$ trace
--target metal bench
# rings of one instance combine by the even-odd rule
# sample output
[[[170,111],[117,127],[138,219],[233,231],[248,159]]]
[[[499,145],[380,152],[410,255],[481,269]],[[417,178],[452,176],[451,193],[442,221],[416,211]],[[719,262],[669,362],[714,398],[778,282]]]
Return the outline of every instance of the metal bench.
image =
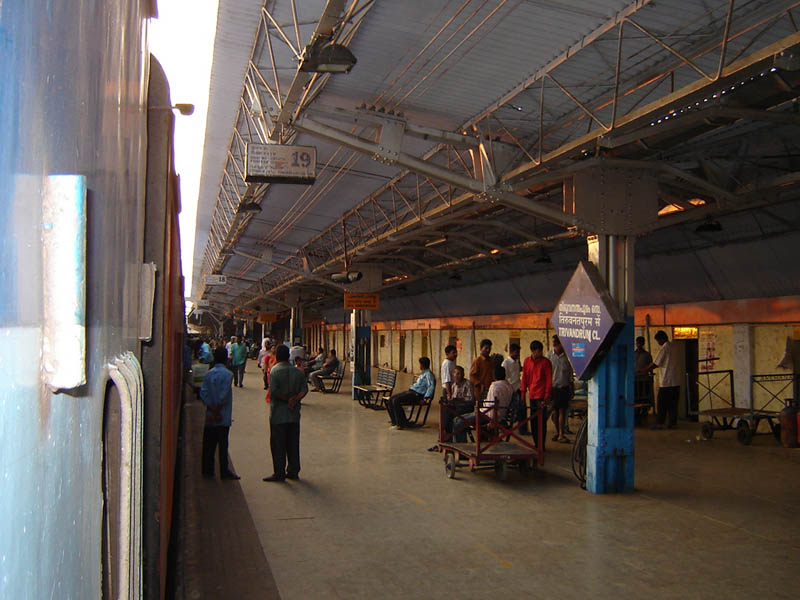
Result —
[[[320,379],[323,385],[322,392],[325,393],[338,393],[340,389],[344,375],[345,365],[344,361],[340,361],[335,371],[329,375],[320,376]],[[331,382],[329,387],[325,382]]]
[[[379,368],[375,384],[354,386],[356,393],[356,398],[362,406],[377,410],[381,410],[385,408],[385,402],[392,395],[396,380],[396,370]]]

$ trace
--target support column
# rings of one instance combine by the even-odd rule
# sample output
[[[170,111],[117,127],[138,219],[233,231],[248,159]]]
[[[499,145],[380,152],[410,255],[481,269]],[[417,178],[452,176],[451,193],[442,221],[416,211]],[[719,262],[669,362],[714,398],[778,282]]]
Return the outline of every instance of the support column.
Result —
[[[299,345],[303,343],[302,338],[303,338],[302,321],[302,307],[299,301],[293,305],[291,309],[290,326],[290,339],[289,341],[291,345]]]
[[[611,347],[589,383],[588,435],[586,481],[587,489],[593,493],[628,492],[634,490],[634,370],[633,366],[634,318],[633,278],[634,266],[634,236],[598,235],[589,238],[589,260],[596,265],[625,318],[626,324]]]
[[[356,399],[355,385],[368,385],[371,380],[371,357],[371,314],[369,310],[354,309],[351,313],[351,368],[353,391],[353,399]]]

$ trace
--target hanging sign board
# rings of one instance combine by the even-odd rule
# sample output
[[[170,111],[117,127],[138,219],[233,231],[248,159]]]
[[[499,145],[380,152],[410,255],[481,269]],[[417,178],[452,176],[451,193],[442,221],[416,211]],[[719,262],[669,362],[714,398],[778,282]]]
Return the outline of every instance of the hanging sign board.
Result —
[[[259,313],[257,319],[258,323],[263,324],[267,323],[271,323],[277,320],[277,315],[273,313]]]
[[[222,285],[227,285],[227,280],[225,275],[205,275],[205,285],[209,286]]]
[[[308,146],[295,146],[275,144],[258,144],[248,143],[246,147],[245,168],[245,181],[249,183],[282,183],[313,184],[316,176],[316,148]]]
[[[582,260],[579,264],[554,310],[551,320],[576,374],[579,379],[585,380],[591,377],[606,351],[624,325],[624,320],[615,302],[611,297],[595,266]]]
[[[379,298],[377,293],[344,293],[344,309],[376,310],[379,308]]]
[[[200,309],[210,308],[210,302],[207,300],[198,300],[196,304],[197,308]]]

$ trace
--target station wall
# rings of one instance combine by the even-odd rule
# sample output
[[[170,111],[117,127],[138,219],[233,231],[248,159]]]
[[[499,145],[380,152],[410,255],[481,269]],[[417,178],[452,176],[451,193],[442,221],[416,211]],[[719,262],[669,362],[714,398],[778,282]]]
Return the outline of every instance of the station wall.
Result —
[[[695,345],[699,385],[696,395],[699,411],[731,401],[730,370],[734,378],[746,365],[753,375],[773,374],[790,375],[797,370],[777,368],[784,354],[788,337],[800,348],[800,296],[737,302],[733,308],[727,302],[673,305],[637,308],[635,333],[647,337],[646,346],[655,358],[659,348],[654,336],[661,329],[665,330],[673,344],[679,364],[685,365],[688,344]],[[509,315],[485,315],[447,319],[425,319],[372,322],[373,335],[377,338],[373,345],[372,366],[390,368],[413,376],[419,372],[418,360],[420,356],[429,356],[437,381],[445,347],[453,341],[459,350],[457,362],[468,372],[482,339],[487,338],[493,342],[493,352],[507,355],[511,340],[519,340],[522,358],[528,355],[531,341],[540,340],[548,351],[554,331],[549,321],[549,313]],[[767,390],[755,384],[753,395],[753,407],[781,410]],[[738,406],[750,406],[749,376],[746,385],[735,385],[733,402]],[[346,350],[344,332],[341,325],[328,325],[329,335],[338,352]],[[748,330],[749,347],[736,347],[736,328]],[[682,368],[681,405],[685,414],[687,405],[685,372]],[[675,328],[689,328],[690,340],[675,340]],[[766,387],[776,393],[787,382],[767,382]],[[791,386],[780,396],[791,397]],[[656,376],[654,395],[659,390]],[[773,322],[778,319],[787,319],[783,322]]]

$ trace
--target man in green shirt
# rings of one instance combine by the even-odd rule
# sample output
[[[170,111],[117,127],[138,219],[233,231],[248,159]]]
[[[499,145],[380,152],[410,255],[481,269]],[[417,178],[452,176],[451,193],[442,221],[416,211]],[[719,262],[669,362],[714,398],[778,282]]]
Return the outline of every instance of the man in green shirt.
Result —
[[[271,369],[269,377],[270,401],[270,446],[273,463],[273,474],[262,479],[266,482],[283,482],[287,478],[294,480],[299,479],[300,463],[300,401],[308,394],[308,386],[303,372],[289,363],[289,347],[280,344],[276,351],[277,364]]]
[[[230,350],[232,370],[234,374],[234,386],[243,387],[243,379],[247,358],[247,346],[235,336]]]

